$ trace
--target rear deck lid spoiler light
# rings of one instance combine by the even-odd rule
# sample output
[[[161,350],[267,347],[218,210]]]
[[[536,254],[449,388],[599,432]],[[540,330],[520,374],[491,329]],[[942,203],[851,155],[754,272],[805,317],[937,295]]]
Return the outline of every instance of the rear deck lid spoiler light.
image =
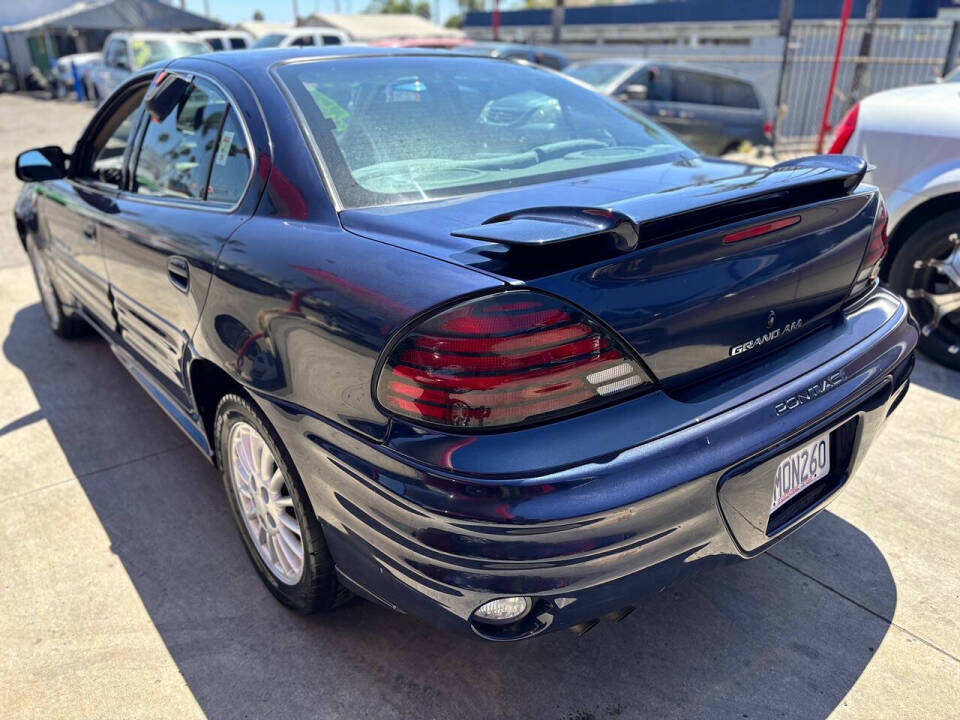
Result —
[[[452,231],[450,235],[519,247],[549,246],[612,232],[616,249],[623,251],[757,215],[820,200],[848,195],[859,185],[869,168],[866,162],[858,157],[839,155],[820,155],[792,159],[768,168],[689,186],[668,189],[626,198],[608,207],[539,207],[520,209],[492,217],[477,226]]]

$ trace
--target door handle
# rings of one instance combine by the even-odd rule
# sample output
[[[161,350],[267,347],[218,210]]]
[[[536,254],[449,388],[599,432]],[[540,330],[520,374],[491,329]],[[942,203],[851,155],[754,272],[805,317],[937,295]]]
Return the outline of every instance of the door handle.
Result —
[[[96,223],[93,221],[87,221],[84,225],[83,230],[83,234],[85,238],[89,243],[94,244],[97,242],[96,227]]]
[[[665,109],[659,109],[657,112],[658,116],[663,117],[669,117],[673,115],[674,114],[670,111]]]
[[[186,260],[179,256],[171,256],[167,262],[168,277],[171,283],[179,290],[183,292],[187,292],[189,284],[189,266]]]

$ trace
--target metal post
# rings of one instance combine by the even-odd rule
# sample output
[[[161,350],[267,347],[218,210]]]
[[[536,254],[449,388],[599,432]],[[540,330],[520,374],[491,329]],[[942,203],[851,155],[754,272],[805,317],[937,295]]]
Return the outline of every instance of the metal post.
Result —
[[[942,77],[944,77],[953,69],[957,53],[960,48],[960,21],[954,21],[950,38],[946,57],[944,63]]]
[[[780,124],[785,110],[782,106],[790,44],[790,37],[792,28],[794,5],[794,0],[780,0],[779,32],[783,39],[783,48],[774,113],[773,134],[771,141],[775,149],[779,134]]]
[[[557,0],[552,13],[552,43],[557,44],[561,43],[562,33],[562,29],[565,17],[565,0]]]
[[[817,154],[822,153],[824,137],[830,126],[828,122],[840,59],[843,49],[843,43],[851,9],[852,0],[845,0],[842,8],[841,19],[828,90],[826,97],[823,115],[818,134],[816,149]]]
[[[500,15],[499,4],[499,0],[493,0],[492,23],[492,38],[495,42],[499,40]]]
[[[880,10],[881,0],[869,0],[866,11],[866,25],[861,40],[860,48],[858,53],[859,59],[854,69],[851,87],[851,97],[855,103],[861,96],[863,80],[866,73],[867,63],[865,59],[871,54],[872,40],[876,27],[877,18]]]

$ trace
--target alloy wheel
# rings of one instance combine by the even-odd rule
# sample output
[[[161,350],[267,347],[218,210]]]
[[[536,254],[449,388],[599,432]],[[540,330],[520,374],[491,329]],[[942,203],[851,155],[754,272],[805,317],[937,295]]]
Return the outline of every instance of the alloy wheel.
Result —
[[[913,265],[914,272],[912,285],[906,289],[905,295],[908,299],[921,302],[912,302],[911,306],[921,323],[921,332],[926,337],[936,334],[944,341],[948,352],[952,355],[960,354],[960,235],[951,232],[940,252],[934,257],[916,260]]]
[[[295,585],[303,575],[304,563],[303,533],[287,480],[266,442],[255,428],[246,422],[238,421],[229,432],[229,469],[245,526],[262,560],[276,578],[289,585]]]

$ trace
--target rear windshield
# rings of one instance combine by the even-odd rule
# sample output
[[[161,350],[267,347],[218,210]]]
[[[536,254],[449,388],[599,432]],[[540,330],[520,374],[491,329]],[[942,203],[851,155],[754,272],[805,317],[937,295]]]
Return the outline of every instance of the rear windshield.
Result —
[[[152,63],[190,55],[207,53],[211,50],[205,43],[198,41],[170,40],[148,40],[134,39],[132,43],[134,63],[134,69],[142,68]]]
[[[277,69],[281,79],[290,90],[323,157],[345,207],[381,205],[452,196],[577,176],[665,160],[668,156],[690,153],[677,139],[629,109],[548,71],[480,58],[395,57],[361,58],[287,64]]]
[[[610,83],[619,75],[627,70],[628,66],[621,63],[591,63],[582,65],[574,65],[568,68],[565,72],[569,75],[596,87],[604,86]]]

